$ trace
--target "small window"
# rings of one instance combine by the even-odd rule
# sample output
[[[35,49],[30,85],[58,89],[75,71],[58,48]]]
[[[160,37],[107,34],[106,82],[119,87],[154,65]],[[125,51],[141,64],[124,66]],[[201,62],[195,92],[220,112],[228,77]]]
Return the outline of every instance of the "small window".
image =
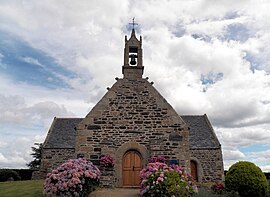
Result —
[[[129,49],[129,53],[138,53],[138,48],[136,47],[130,47]]]

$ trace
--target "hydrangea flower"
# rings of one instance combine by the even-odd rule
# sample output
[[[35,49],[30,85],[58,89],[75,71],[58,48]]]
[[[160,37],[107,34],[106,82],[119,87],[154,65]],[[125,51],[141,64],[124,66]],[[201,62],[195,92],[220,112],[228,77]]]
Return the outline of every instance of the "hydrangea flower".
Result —
[[[109,155],[105,155],[101,157],[100,160],[100,164],[101,166],[110,167],[114,167],[115,163],[115,160]]]
[[[216,194],[221,194],[225,192],[225,185],[221,182],[216,182],[215,184],[211,186],[211,190]]]
[[[149,159],[149,163],[153,163],[157,162],[164,163],[166,159],[165,158],[164,156],[160,156],[156,155],[158,156],[154,156]]]
[[[47,196],[51,196],[55,194],[65,196],[78,196],[83,197],[88,195],[92,190],[94,185],[98,185],[100,178],[101,174],[98,168],[92,164],[93,163],[82,158],[77,159],[69,160],[50,173],[48,173],[44,184],[44,189],[43,193]]]
[[[194,183],[193,178],[189,174],[185,174],[183,168],[177,165],[168,166],[164,163],[158,162],[149,163],[146,168],[142,169],[140,173],[141,183],[141,187],[140,192],[142,196],[179,196],[180,193],[182,197],[183,196],[190,196],[197,191],[197,187]]]

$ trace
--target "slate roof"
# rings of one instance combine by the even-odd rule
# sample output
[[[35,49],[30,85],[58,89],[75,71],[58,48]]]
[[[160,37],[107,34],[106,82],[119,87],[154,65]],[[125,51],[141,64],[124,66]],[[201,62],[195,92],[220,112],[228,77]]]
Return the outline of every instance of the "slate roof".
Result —
[[[183,115],[185,116],[181,116],[181,117],[188,125],[190,129],[189,135],[190,145],[190,149],[194,149],[219,148],[220,144],[212,127],[211,124],[206,115],[197,115],[193,116],[187,115]]]
[[[44,148],[75,148],[75,143],[76,133],[75,126],[84,118],[54,118],[53,122],[49,130],[48,134],[44,143]]]
[[[180,117],[187,123],[190,128],[190,149],[206,149],[219,148],[220,144],[208,119],[206,115],[197,115],[195,116],[185,115]],[[54,120],[49,131],[46,139],[44,143],[44,148],[75,148],[75,144],[76,132],[75,127],[79,122],[83,120],[83,118],[54,118]]]

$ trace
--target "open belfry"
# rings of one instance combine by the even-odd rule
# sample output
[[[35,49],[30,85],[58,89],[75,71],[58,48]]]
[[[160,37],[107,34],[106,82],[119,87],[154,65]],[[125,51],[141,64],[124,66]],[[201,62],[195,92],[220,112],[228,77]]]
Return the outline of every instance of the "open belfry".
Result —
[[[167,164],[178,164],[184,167],[185,171],[190,173],[198,182],[221,181],[224,173],[221,146],[209,121],[206,115],[179,115],[160,93],[153,87],[153,83],[149,83],[148,78],[143,78],[144,69],[143,62],[142,37],[137,39],[133,23],[133,28],[129,39],[125,35],[124,62],[122,69],[123,78],[116,78],[116,82],[84,118],[54,118],[43,146],[40,176],[43,177],[49,172],[67,160],[82,157],[90,160],[99,167],[101,155],[111,155],[116,161],[115,166],[111,169],[107,169],[101,168],[102,174],[101,181],[104,186],[128,187],[138,186],[140,182],[139,173],[142,168],[148,163],[149,158],[156,156],[165,156]]]

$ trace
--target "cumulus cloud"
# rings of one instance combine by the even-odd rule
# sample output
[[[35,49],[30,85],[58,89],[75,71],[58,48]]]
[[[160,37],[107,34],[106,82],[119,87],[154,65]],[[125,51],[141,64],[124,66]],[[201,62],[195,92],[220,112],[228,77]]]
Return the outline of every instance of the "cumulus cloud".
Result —
[[[20,123],[29,124],[37,121],[41,121],[49,119],[54,116],[73,116],[75,115],[71,112],[67,111],[67,110],[64,106],[60,106],[54,102],[50,101],[46,101],[37,103],[32,106],[27,106],[23,97],[17,95],[13,96],[8,96],[0,95],[0,104],[1,102],[0,109],[1,112],[0,117],[0,122],[5,123]]]
[[[47,130],[52,116],[84,116],[106,91],[106,87],[112,85],[116,76],[121,78],[121,67],[123,63],[124,34],[129,34],[126,27],[131,18],[135,16],[139,24],[138,29],[143,37],[145,76],[149,76],[151,81],[155,81],[155,86],[180,114],[202,114],[207,113],[216,130],[218,136],[222,144],[225,161],[227,167],[237,160],[248,158],[239,148],[253,144],[263,143],[268,144],[269,135],[270,89],[270,61],[268,55],[270,51],[269,16],[270,3],[266,1],[257,2],[251,1],[197,1],[114,1],[103,1],[93,2],[85,1],[75,2],[67,1],[47,2],[32,1],[11,3],[5,2],[0,5],[0,30],[9,34],[13,34],[34,48],[43,52],[54,59],[56,63],[74,73],[76,77],[70,78],[58,73],[52,74],[69,85],[69,89],[60,88],[55,90],[50,90],[40,86],[35,86],[25,83],[18,83],[4,74],[0,74],[0,96],[1,122],[20,124],[25,121],[30,124],[36,121],[46,120],[43,129]],[[48,72],[54,73],[37,59],[29,56],[23,58],[24,62],[39,66]],[[0,160],[10,159],[3,152]],[[3,67],[2,57],[0,53],[0,66]],[[268,164],[264,164],[266,170]]]
[[[9,162],[9,161],[1,152],[0,155],[0,165],[3,164],[7,165]]]
[[[252,158],[254,162],[261,163],[267,163],[269,161],[270,157],[270,150],[265,150],[267,151],[252,152],[250,152],[248,153],[250,158]]]
[[[254,126],[238,128],[217,128],[216,131],[219,138],[224,146],[225,147],[244,147],[249,146],[252,144],[263,144],[268,145],[270,144],[269,140],[270,136],[270,132],[268,128],[270,124],[267,124],[263,126],[265,127],[260,127]]]
[[[263,172],[270,172],[270,165],[262,165],[264,166],[259,166]]]
[[[0,158],[0,168],[26,168],[26,163],[28,163],[32,160],[33,160],[32,156],[30,155],[32,152],[31,147],[35,145],[33,144],[37,142],[39,143],[43,142],[45,138],[45,136],[37,136],[39,135],[30,138],[28,137],[21,137],[14,139],[16,140],[9,141],[9,143],[4,146],[1,147]]]
[[[241,160],[245,158],[245,155],[241,152],[238,150],[226,150],[222,153],[224,153],[224,159],[227,160],[232,160],[234,161]]]

